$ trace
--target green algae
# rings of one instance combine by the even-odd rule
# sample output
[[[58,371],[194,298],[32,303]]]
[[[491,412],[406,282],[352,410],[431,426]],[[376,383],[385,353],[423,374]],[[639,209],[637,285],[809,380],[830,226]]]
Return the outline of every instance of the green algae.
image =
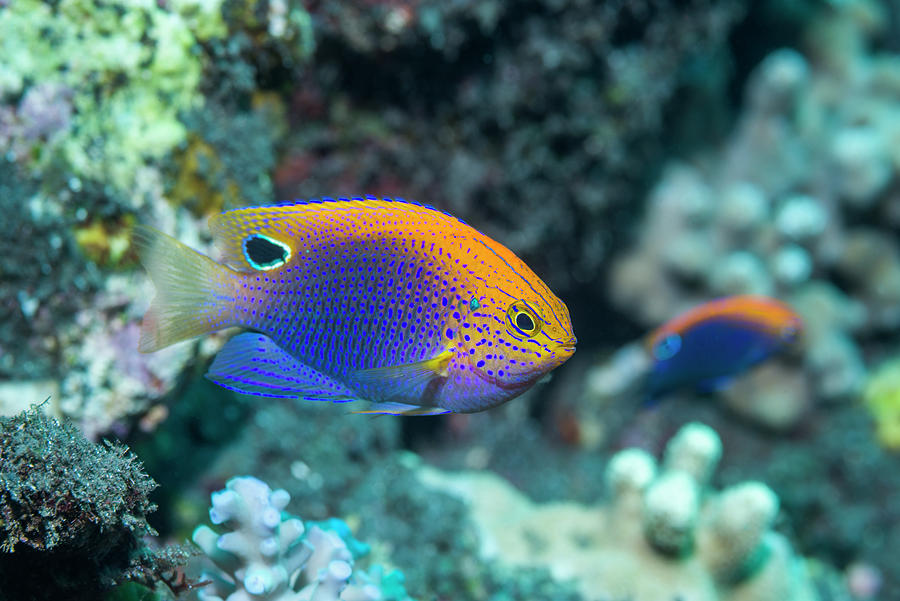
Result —
[[[0,67],[0,99],[16,99],[35,83],[58,85],[70,92],[71,119],[64,131],[48,139],[27,140],[32,168],[38,171],[60,161],[75,176],[109,182],[121,191],[132,187],[136,171],[148,161],[161,158],[185,139],[186,131],[178,117],[180,112],[202,107],[204,100],[198,90],[204,65],[197,44],[226,34],[218,0],[176,0],[162,8],[153,0],[141,0],[125,3],[64,0],[52,5],[37,0],[21,0],[0,11],[0,52],[5,58]]]
[[[880,365],[871,373],[863,395],[863,400],[875,423],[877,439],[882,446],[893,451],[900,450],[900,356],[891,359]]]

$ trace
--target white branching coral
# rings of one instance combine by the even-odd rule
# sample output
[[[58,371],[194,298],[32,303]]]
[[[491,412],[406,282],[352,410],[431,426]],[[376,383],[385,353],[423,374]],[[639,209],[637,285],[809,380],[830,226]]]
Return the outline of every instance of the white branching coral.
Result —
[[[284,490],[271,490],[267,484],[253,477],[236,477],[227,482],[226,489],[212,494],[212,506],[209,513],[211,522],[226,529],[222,534],[203,524],[196,528],[192,538],[218,569],[204,573],[201,578],[211,583],[199,590],[198,598],[202,601],[408,601],[398,572],[385,574],[380,568],[374,568],[368,573],[356,568],[353,550],[339,533],[319,525],[306,526],[301,520],[285,511],[291,496]]]
[[[698,423],[686,424],[667,446],[661,467],[645,450],[627,449],[616,454],[608,464],[606,479],[612,498],[603,506],[585,506],[568,502],[535,504],[497,476],[473,472],[452,474],[422,467],[420,474],[424,483],[457,495],[470,503],[472,515],[481,535],[481,553],[515,565],[546,566],[557,579],[575,579],[586,600],[628,599],[632,601],[675,599],[686,601],[811,601],[816,600],[804,559],[796,555],[787,539],[771,529],[779,508],[777,495],[761,482],[746,482],[718,491],[708,484],[722,454],[722,443],[713,429]]]

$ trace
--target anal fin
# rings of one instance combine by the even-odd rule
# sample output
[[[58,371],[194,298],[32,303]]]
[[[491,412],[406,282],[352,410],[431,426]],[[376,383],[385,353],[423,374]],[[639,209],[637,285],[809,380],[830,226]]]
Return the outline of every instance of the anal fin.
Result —
[[[356,414],[372,414],[379,415],[383,414],[398,415],[439,415],[451,413],[451,410],[440,407],[423,407],[409,404],[392,402],[371,403],[370,409],[350,412]]]
[[[231,338],[216,356],[206,375],[208,379],[225,388],[246,394],[275,398],[296,398],[306,400],[345,402],[358,400],[358,396],[342,384],[295,359],[264,334],[244,333]]]

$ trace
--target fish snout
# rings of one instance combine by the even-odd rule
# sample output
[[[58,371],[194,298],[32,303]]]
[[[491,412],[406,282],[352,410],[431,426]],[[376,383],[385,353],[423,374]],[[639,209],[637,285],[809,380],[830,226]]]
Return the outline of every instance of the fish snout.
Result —
[[[570,352],[574,352],[577,343],[577,339],[574,335],[567,340],[560,343],[560,347],[565,351]]]

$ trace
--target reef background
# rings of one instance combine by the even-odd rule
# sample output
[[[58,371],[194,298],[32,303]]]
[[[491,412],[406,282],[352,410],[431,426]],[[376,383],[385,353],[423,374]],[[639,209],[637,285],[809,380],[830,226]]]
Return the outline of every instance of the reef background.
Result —
[[[421,0],[290,1],[196,0],[116,2],[0,0],[0,176],[0,325],[0,414],[11,416],[49,397],[41,410],[74,423],[89,440],[114,439],[130,444],[158,486],[151,497],[160,508],[146,517],[161,541],[183,541],[206,517],[208,495],[236,475],[253,475],[291,493],[291,510],[312,521],[340,516],[384,560],[405,573],[408,592],[417,599],[563,599],[583,594],[545,568],[478,559],[478,535],[470,511],[460,499],[422,484],[420,466],[494,472],[535,501],[595,502],[610,495],[605,469],[614,451],[637,446],[657,455],[682,424],[698,420],[718,430],[724,451],[715,487],[760,479],[781,499],[776,529],[791,540],[798,555],[816,560],[818,598],[900,599],[900,216],[900,7],[893,1],[749,1]],[[499,410],[468,416],[372,420],[330,407],[301,407],[230,395],[200,378],[227,333],[146,355],[136,353],[139,321],[153,293],[130,244],[134,223],[150,223],[202,251],[211,248],[204,220],[219,210],[291,199],[364,194],[395,196],[429,202],[466,220],[518,253],[569,306],[579,342],[577,355],[546,384]],[[746,292],[773,295],[793,303],[808,325],[803,351],[754,371],[717,396],[677,395],[648,411],[618,399],[633,375],[618,351],[683,309],[713,297]]]

